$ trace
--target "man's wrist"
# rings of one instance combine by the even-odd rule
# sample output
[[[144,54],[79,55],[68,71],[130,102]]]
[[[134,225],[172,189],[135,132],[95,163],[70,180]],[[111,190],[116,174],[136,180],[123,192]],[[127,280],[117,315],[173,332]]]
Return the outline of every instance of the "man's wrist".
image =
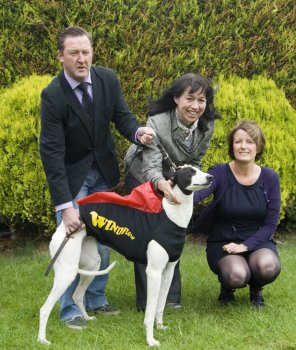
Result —
[[[142,146],[141,140],[140,142],[139,137],[142,135],[139,135],[139,131],[141,127],[139,127],[136,131],[135,136],[135,140],[136,142],[141,144]]]
[[[73,208],[73,203],[72,201],[70,202],[64,203],[55,207],[56,212],[69,208]]]

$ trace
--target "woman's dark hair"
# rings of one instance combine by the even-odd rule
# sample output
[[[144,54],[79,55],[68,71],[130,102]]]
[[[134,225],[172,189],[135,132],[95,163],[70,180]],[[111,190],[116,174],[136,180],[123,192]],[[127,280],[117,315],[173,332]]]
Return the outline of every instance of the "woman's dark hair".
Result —
[[[214,90],[211,81],[207,78],[204,77],[199,74],[191,73],[186,73],[174,82],[163,94],[160,98],[155,100],[149,99],[148,102],[148,115],[151,116],[169,111],[170,112],[174,110],[177,106],[175,102],[174,97],[179,97],[183,94],[186,89],[190,88],[190,93],[193,93],[201,89],[202,92],[205,92],[206,100],[206,107],[205,111],[201,117],[199,118],[198,127],[202,132],[208,131],[208,121],[216,119],[221,117],[214,105]]]
[[[58,36],[58,49],[61,53],[64,49],[64,44],[67,37],[72,37],[85,36],[89,39],[91,46],[93,46],[93,42],[91,34],[82,28],[77,26],[71,26],[62,31]]]
[[[228,153],[231,159],[235,161],[235,158],[233,150],[233,142],[235,133],[239,130],[243,130],[244,131],[249,135],[256,145],[257,149],[257,153],[255,159],[255,160],[259,160],[261,157],[263,153],[265,146],[265,137],[263,132],[256,122],[254,121],[249,121],[243,120],[238,123],[230,132],[228,138]]]

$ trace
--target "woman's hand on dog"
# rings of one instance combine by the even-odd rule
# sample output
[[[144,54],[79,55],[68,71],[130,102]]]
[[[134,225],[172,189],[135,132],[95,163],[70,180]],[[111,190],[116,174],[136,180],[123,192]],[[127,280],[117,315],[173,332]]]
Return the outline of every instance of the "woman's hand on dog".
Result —
[[[171,187],[172,183],[170,180],[166,180],[162,179],[158,181],[157,185],[157,189],[162,192],[163,192],[166,199],[172,204],[180,204],[174,192]]]
[[[82,226],[82,223],[79,215],[79,211],[76,209],[72,207],[68,208],[67,208],[62,211],[62,217],[66,230],[67,235],[71,234],[72,232],[76,230]]]

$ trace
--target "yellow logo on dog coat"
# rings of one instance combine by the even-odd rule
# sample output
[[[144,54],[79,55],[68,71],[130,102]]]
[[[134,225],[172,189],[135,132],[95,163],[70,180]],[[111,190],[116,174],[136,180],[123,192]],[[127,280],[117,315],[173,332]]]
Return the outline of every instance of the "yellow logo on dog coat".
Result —
[[[131,232],[127,227],[121,227],[117,225],[115,221],[111,220],[99,215],[94,211],[90,212],[92,219],[92,225],[95,227],[101,228],[105,230],[106,231],[112,231],[117,235],[124,235],[128,236],[131,240],[134,240],[135,238]]]

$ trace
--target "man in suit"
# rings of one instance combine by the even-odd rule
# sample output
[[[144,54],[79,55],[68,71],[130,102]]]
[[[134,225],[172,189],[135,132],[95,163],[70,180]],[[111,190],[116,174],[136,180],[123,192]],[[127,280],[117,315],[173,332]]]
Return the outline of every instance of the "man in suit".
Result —
[[[81,225],[76,200],[96,192],[109,190],[115,187],[118,183],[120,175],[114,141],[111,135],[110,125],[112,121],[120,133],[126,138],[135,143],[149,144],[155,135],[151,128],[140,127],[127,105],[122,95],[120,84],[114,72],[108,68],[92,66],[93,50],[92,39],[89,33],[79,27],[73,26],[64,30],[58,37],[58,58],[64,68],[41,93],[41,119],[40,152],[43,165],[46,175],[53,204],[57,213],[57,223],[64,221],[67,233],[71,233]],[[92,310],[97,313],[112,314],[118,313],[119,309],[110,305],[107,300],[105,293],[108,276],[97,276],[86,291],[85,300],[87,309]],[[86,323],[79,310],[72,300],[72,296],[78,282],[79,275],[73,283],[62,296],[60,302],[60,318],[70,327],[74,329],[81,329]],[[109,248],[98,243],[98,249],[102,259],[101,268],[106,268],[109,264]]]

